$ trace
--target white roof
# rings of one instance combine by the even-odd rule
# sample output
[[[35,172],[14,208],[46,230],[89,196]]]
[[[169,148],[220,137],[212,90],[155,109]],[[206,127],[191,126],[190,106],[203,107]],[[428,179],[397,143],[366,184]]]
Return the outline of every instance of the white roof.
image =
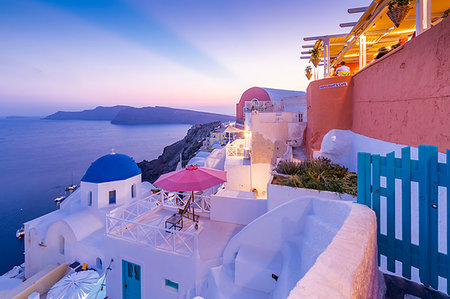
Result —
[[[283,90],[279,89],[265,88],[261,88],[263,89],[267,92],[272,102],[273,101],[279,101],[283,99],[284,98],[289,97],[302,96],[307,94],[303,91]]]
[[[85,208],[79,212],[69,215],[60,220],[66,223],[72,230],[78,242],[98,230],[104,228],[104,221],[97,214],[90,211],[89,212],[90,208]]]
[[[210,168],[221,170],[224,170],[224,166],[226,157],[226,151],[225,147],[223,147],[219,149],[214,149],[211,153],[205,160],[204,166]]]
[[[193,158],[189,160],[188,165],[196,165],[202,167],[204,166],[205,162],[205,158],[203,157],[193,157]]]

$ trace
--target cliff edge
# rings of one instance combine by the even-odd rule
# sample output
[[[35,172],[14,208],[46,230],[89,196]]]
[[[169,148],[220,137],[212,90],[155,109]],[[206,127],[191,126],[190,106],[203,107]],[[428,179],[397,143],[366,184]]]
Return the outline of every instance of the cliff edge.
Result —
[[[143,181],[148,181],[152,183],[163,174],[175,170],[180,158],[180,154],[181,152],[183,161],[187,161],[191,159],[201,147],[203,139],[215,128],[221,125],[221,122],[216,121],[211,123],[194,125],[188,130],[187,134],[183,139],[165,147],[162,154],[158,158],[151,161],[143,161],[138,163],[138,165],[142,171],[142,177]]]

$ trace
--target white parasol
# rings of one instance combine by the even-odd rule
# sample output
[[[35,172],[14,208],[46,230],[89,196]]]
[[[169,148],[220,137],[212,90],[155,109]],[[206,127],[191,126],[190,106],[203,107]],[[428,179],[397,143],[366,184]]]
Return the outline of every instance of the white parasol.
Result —
[[[59,281],[50,289],[48,293],[47,298],[56,299],[86,299],[90,292],[94,290],[99,280],[99,275],[96,271],[90,270],[72,273],[64,277]]]

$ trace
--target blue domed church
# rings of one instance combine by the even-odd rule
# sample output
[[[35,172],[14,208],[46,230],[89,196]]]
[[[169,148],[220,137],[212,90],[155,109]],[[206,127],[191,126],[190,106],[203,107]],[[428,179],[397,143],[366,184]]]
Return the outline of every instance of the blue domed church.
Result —
[[[92,163],[81,180],[80,186],[82,201],[84,205],[96,208],[105,208],[128,203],[135,198],[141,196],[141,171],[133,159],[127,155],[119,154],[110,154],[101,157]]]
[[[81,180],[80,187],[76,190],[61,203],[59,209],[25,223],[25,261],[26,277],[29,277],[45,269],[58,268],[65,269],[69,265],[75,262],[82,264],[87,264],[89,268],[93,268],[102,273],[106,267],[104,259],[104,242],[106,214],[117,207],[128,204],[133,201],[142,198],[144,194],[148,194],[153,187],[149,182],[141,182],[141,171],[134,160],[127,155],[111,153],[99,158],[90,165]]]

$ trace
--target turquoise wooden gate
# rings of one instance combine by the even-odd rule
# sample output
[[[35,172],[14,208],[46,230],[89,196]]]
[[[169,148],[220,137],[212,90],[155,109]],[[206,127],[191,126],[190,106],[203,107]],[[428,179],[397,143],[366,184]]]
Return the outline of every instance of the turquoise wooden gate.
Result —
[[[373,209],[377,216],[377,225],[378,253],[387,257],[387,269],[395,273],[395,261],[400,261],[402,265],[402,275],[411,280],[411,266],[419,269],[419,276],[422,283],[438,290],[438,276],[447,279],[447,293],[450,293],[450,254],[444,254],[438,251],[438,208],[438,186],[447,188],[445,217],[450,220],[450,150],[446,151],[447,163],[438,163],[438,147],[429,145],[419,145],[418,160],[411,160],[410,147],[403,148],[401,152],[401,158],[395,158],[394,152],[390,153],[385,156],[375,155],[360,152],[357,157],[358,189],[357,201]],[[418,189],[419,245],[413,244],[411,240],[412,221],[411,216],[411,182],[418,182]],[[395,179],[401,179],[401,217],[402,239],[396,238],[395,228],[397,219],[395,213]],[[382,215],[386,222],[386,234],[380,234],[380,199],[383,195],[386,199],[386,215]],[[446,240],[447,250],[450,250],[450,221],[447,221],[446,230]],[[380,183],[383,176],[387,185],[383,188]]]

